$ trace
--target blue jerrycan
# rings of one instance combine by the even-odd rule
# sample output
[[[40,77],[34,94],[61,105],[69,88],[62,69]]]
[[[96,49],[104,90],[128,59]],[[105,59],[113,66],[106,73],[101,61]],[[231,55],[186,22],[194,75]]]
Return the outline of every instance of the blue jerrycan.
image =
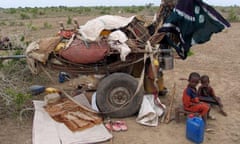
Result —
[[[188,139],[197,144],[199,144],[203,142],[204,138],[205,125],[203,119],[201,117],[197,117],[193,115],[189,115],[187,119],[186,126],[186,135],[187,139]]]

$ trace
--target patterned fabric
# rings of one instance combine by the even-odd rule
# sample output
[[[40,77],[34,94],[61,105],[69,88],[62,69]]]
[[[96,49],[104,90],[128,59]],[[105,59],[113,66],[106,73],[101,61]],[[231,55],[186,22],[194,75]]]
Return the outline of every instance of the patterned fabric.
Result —
[[[158,31],[159,33],[164,32],[169,32],[175,34],[179,39],[179,43],[175,45],[172,41],[168,43],[175,48],[177,53],[182,59],[186,59],[189,51],[192,45],[196,44],[200,44],[209,41],[212,34],[215,33],[221,32],[224,28],[229,27],[230,27],[230,24],[213,8],[200,0],[178,0],[178,2],[175,7],[172,13],[166,20],[163,25]]]

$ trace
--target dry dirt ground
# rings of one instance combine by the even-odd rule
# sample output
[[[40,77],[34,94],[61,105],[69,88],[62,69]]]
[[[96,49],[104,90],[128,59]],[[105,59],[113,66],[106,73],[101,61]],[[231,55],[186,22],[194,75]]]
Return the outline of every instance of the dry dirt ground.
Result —
[[[194,55],[187,58],[187,60],[175,60],[174,64],[175,66],[173,70],[165,71],[164,74],[165,84],[171,92],[174,83],[176,83],[176,94],[174,102],[174,107],[181,103],[181,94],[187,83],[186,81],[180,81],[179,78],[187,78],[189,73],[195,71],[200,73],[209,75],[211,80],[211,84],[214,88],[217,95],[221,97],[223,101],[224,107],[229,116],[225,117],[218,112],[218,107],[213,107],[211,113],[218,119],[214,120],[209,120],[209,126],[215,130],[215,133],[205,133],[204,143],[209,144],[240,144],[240,95],[239,91],[240,79],[240,51],[239,53],[240,43],[239,39],[240,35],[240,23],[232,23],[232,27],[223,32],[217,34],[212,37],[210,41],[204,44],[192,47]],[[158,143],[167,144],[189,144],[192,143],[185,138],[185,124],[186,120],[185,117],[181,117],[180,123],[176,123],[175,121],[171,121],[169,124],[161,123],[156,127],[149,127],[140,125],[136,123],[136,116],[123,119],[127,122],[128,127],[128,131],[124,132],[113,132],[113,141],[104,142],[107,144],[113,143],[116,144],[160,144]],[[12,119],[0,119],[0,144],[31,144],[32,128],[32,118],[29,118],[21,123]],[[162,97],[161,101],[168,103],[168,97]]]

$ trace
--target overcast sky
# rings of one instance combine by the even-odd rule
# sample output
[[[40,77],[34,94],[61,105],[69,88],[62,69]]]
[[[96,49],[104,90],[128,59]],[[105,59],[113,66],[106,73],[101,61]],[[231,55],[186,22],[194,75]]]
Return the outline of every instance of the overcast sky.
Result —
[[[156,6],[160,5],[161,0],[0,0],[0,7],[5,8],[9,8],[28,7],[37,7],[56,6],[101,6],[129,6],[136,5],[134,6],[145,5],[151,3],[152,3]],[[236,5],[240,6],[240,0],[202,0],[204,1],[210,5],[221,6],[231,6]]]

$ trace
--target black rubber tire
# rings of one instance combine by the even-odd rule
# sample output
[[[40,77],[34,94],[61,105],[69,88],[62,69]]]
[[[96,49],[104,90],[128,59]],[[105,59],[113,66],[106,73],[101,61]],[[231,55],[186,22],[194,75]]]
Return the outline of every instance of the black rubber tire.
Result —
[[[141,105],[144,93],[144,90],[141,86],[141,88],[137,94],[133,97],[134,93],[138,86],[138,81],[132,76],[128,74],[122,73],[114,73],[102,79],[98,85],[96,95],[96,102],[100,111],[106,113],[107,116],[115,118],[122,118],[134,115],[138,112]]]

